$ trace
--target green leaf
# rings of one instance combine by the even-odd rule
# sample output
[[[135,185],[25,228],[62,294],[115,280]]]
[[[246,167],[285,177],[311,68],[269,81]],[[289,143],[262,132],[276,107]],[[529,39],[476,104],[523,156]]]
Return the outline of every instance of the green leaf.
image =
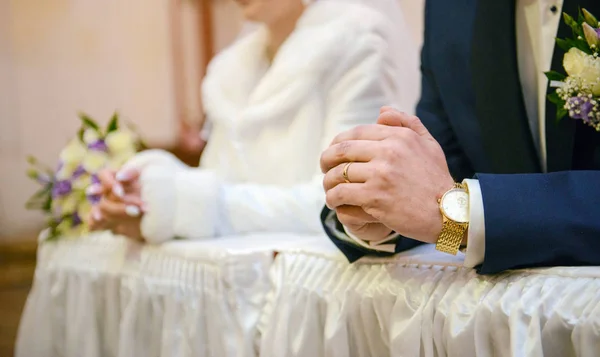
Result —
[[[84,143],[84,135],[85,129],[82,127],[78,130],[77,135],[77,136],[80,142],[83,143]]]
[[[573,39],[575,40],[571,40],[573,44],[573,47],[577,48],[586,53],[590,55],[594,54],[589,45],[585,39]]]
[[[47,237],[44,242],[54,242],[58,240],[60,236],[60,235],[55,232],[51,232]]]
[[[53,196],[49,195],[48,196],[43,204],[42,209],[46,212],[51,212],[52,208],[52,197]]]
[[[90,118],[90,117],[83,113],[79,113],[79,117],[82,122],[82,123],[84,126],[85,127],[91,128],[98,132],[100,132],[100,130],[99,126],[95,123],[93,119]]]
[[[137,145],[137,151],[144,151],[150,148],[149,147],[142,139],[139,139]]]
[[[577,35],[582,35],[583,33],[581,26],[578,22],[573,19],[573,17],[566,13],[563,13],[563,17],[566,24],[572,29],[574,34]]]
[[[115,112],[112,117],[106,129],[106,134],[110,133],[114,131],[118,130],[119,122],[118,124],[119,119],[118,114],[119,113]]]
[[[546,77],[551,81],[563,81],[565,80],[567,76],[564,74],[554,71],[547,71],[549,72],[545,72]]]
[[[567,52],[572,48],[577,48],[584,52],[588,54],[592,54],[592,52],[586,40],[584,39],[560,39],[556,38],[556,43],[563,51]]]
[[[568,110],[564,108],[560,107],[562,108],[558,108],[557,112],[557,116],[556,121],[558,122],[562,119],[567,115],[568,115]]]
[[[557,105],[558,106],[564,106],[565,102],[563,99],[561,99],[559,95],[556,92],[549,94],[547,97],[550,102]]]
[[[47,186],[39,190],[27,200],[25,205],[26,209],[33,210],[40,210],[47,211],[48,205],[52,203],[51,190],[51,186],[47,184]]]
[[[564,39],[557,38],[556,41],[556,45],[560,47],[563,51],[567,52],[573,47],[568,40],[562,40]]]

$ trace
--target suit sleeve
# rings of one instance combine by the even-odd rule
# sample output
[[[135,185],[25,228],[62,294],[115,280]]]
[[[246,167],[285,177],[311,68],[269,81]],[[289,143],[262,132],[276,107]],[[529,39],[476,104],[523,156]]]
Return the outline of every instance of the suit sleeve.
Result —
[[[490,274],[512,269],[551,266],[567,266],[600,265],[600,222],[599,215],[600,189],[597,184],[600,180],[600,171],[571,171],[547,174],[494,175],[486,174],[478,175],[483,199],[485,220],[485,257],[479,272],[483,274]]]

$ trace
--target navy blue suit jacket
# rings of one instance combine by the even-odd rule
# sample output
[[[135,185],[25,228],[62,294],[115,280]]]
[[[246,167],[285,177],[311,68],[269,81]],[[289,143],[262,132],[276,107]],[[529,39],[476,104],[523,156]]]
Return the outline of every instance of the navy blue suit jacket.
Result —
[[[546,124],[548,174],[542,173],[525,112],[519,81],[514,13],[510,14],[488,10],[490,16],[482,21],[478,6],[483,1],[504,3],[497,0],[427,0],[425,14],[425,40],[422,52],[422,96],[417,108],[417,115],[443,147],[452,174],[458,180],[476,176],[479,180],[483,197],[485,220],[485,259],[478,272],[488,274],[516,268],[554,266],[600,265],[600,134],[577,122],[566,118],[557,124],[552,107],[548,106],[549,113]],[[506,39],[489,39],[489,45],[477,38],[484,25],[495,26],[493,21],[508,21],[513,32],[505,34]],[[325,226],[327,233],[351,262],[365,255],[387,255],[364,250],[339,239]],[[412,248],[421,243],[402,237],[397,243],[396,252]],[[564,11],[574,13],[581,2],[566,1]],[[553,61],[553,69],[560,66],[562,54],[556,52]],[[589,0],[590,6],[597,8],[596,0]],[[322,219],[330,212],[324,209]],[[507,97],[506,92],[515,94]]]

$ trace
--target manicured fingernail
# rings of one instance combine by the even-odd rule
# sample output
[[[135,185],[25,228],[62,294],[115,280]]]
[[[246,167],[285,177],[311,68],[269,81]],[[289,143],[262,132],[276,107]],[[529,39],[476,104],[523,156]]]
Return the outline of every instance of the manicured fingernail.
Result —
[[[95,209],[92,212],[92,218],[96,221],[98,222],[102,220],[102,215],[100,211]]]
[[[121,198],[123,198],[125,194],[123,187],[124,186],[118,185],[120,184],[115,184],[112,189],[113,194],[118,197]]]
[[[115,175],[116,180],[121,182],[128,181],[132,178],[133,174],[132,170],[122,170],[118,172],[117,171],[116,177]]]
[[[139,217],[141,213],[141,211],[139,207],[133,205],[129,205],[125,207],[125,212],[128,216],[133,217]]]
[[[86,195],[88,196],[92,196],[97,195],[102,193],[102,186],[97,184],[93,184],[86,188]]]

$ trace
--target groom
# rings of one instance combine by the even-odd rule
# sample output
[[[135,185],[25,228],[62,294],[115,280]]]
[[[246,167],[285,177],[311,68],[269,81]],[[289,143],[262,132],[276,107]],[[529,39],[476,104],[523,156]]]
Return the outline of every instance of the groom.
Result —
[[[454,254],[460,249],[466,253],[465,266],[478,267],[480,273],[489,274],[523,267],[600,265],[600,133],[583,123],[566,117],[557,123],[555,106],[545,99],[551,89],[543,73],[551,69],[564,73],[562,66],[563,51],[554,45],[556,36],[572,38],[573,34],[561,18],[562,11],[576,17],[580,7],[600,16],[600,0],[427,0],[425,14],[425,40],[422,52],[422,95],[415,118],[385,107],[376,125],[359,127],[340,134],[323,154],[321,161],[328,206],[321,216],[326,233],[352,262],[364,255],[388,255],[412,248],[421,243],[435,243],[439,250]]]

